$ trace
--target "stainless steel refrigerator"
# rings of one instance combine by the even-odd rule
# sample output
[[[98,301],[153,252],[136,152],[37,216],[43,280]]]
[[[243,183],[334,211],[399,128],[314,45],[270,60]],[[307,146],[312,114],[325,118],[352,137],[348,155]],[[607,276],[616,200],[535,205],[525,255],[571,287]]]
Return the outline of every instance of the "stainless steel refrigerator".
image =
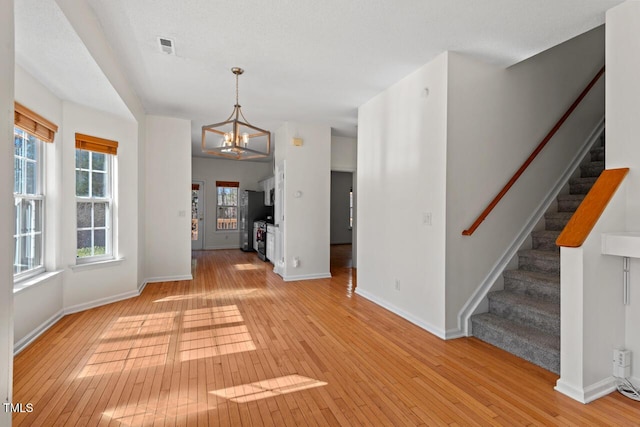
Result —
[[[239,222],[240,246],[241,250],[246,251],[253,251],[253,226],[255,220],[265,219],[268,213],[268,207],[264,205],[264,192],[253,191],[249,190],[245,190],[240,193],[238,217]]]

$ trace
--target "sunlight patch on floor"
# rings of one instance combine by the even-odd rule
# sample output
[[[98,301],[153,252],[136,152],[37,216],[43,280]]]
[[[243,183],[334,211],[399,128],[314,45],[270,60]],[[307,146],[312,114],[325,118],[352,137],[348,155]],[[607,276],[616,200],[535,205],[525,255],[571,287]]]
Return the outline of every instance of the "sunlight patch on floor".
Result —
[[[154,423],[158,422],[162,425],[166,425],[165,421],[210,410],[216,408],[214,399],[209,403],[199,402],[175,395],[171,395],[157,401],[153,402],[126,404],[121,405],[103,412],[103,421],[109,421],[116,422],[118,426],[132,426],[155,425]]]
[[[243,271],[250,270],[258,270],[265,267],[261,267],[254,264],[248,263],[244,263],[242,264],[234,264],[233,267],[237,270]]]
[[[224,299],[248,296],[249,295],[257,290],[255,287],[251,289],[229,290],[225,290],[206,293],[200,293],[184,295],[182,294],[164,297],[153,301],[155,303],[159,303],[189,300],[195,300],[199,299],[204,300],[209,300]]]
[[[243,323],[244,319],[236,305],[191,310],[185,311],[184,322],[185,329],[189,328],[191,331],[182,334],[180,345],[180,359],[185,361],[255,350],[256,347],[246,325],[222,326],[232,323]]]
[[[182,312],[177,311],[120,317],[102,334],[100,342],[95,347],[78,375],[78,378],[109,374],[135,369],[148,368],[165,364],[169,358],[170,348],[176,348],[170,342],[172,336],[178,337],[177,357],[182,361],[186,361],[256,350],[256,347],[237,305],[225,305],[225,306],[186,310]],[[175,329],[181,327],[182,333],[175,335]]]
[[[280,377],[256,382],[213,391],[209,392],[215,395],[237,403],[244,403],[295,392],[326,385],[328,383],[298,375],[289,375]]]

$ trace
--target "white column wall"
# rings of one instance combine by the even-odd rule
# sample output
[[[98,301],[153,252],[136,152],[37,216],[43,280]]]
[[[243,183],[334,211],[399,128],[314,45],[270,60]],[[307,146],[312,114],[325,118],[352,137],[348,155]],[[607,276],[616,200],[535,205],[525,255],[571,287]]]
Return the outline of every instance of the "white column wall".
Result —
[[[358,115],[357,213],[358,281],[356,292],[441,337],[445,334],[445,269],[447,98],[447,72],[448,54],[444,53],[361,106]],[[426,223],[431,214],[431,226]]]
[[[560,363],[561,375],[556,386],[557,390],[583,403],[587,403],[614,390],[615,383],[612,377],[612,349],[621,347],[624,343],[625,330],[622,279],[622,261],[620,257],[601,255],[601,234],[605,232],[617,231],[619,226],[625,222],[625,186],[624,182],[614,196],[582,246],[575,248],[561,247],[561,359]]]
[[[91,7],[86,0],[56,0],[56,2],[94,59],[124,103],[138,123],[138,149],[137,180],[139,184],[138,189],[138,212],[144,212],[145,204],[145,189],[144,185],[146,158],[146,113],[136,93],[133,89],[124,72],[116,55],[103,32],[102,28],[94,14]],[[140,214],[137,218],[137,238],[139,243],[137,256],[138,268],[137,281],[141,285],[146,277],[144,260],[145,236],[144,215]]]
[[[145,270],[148,282],[191,279],[191,183],[192,179],[191,162],[191,138],[190,121],[181,119],[156,116],[147,116],[146,123],[146,171],[145,184],[146,202],[144,214],[146,231],[145,252]]]
[[[14,99],[14,17],[13,0],[0,2],[0,66],[0,199],[4,201],[0,206],[0,218],[12,218],[14,214],[12,201],[13,193],[13,141]],[[13,265],[13,221],[0,221],[0,403],[10,403],[12,399],[13,367]],[[11,426],[11,413],[5,411],[3,406],[0,411],[0,426]]]
[[[606,61],[607,65],[606,82],[607,98],[606,103],[607,115],[606,168],[630,167],[630,171],[625,181],[626,223],[620,224],[615,231],[640,231],[640,141],[640,121],[638,117],[640,113],[640,71],[640,1],[628,1],[608,11],[606,18]],[[640,335],[637,328],[640,323],[640,259],[631,259],[631,303],[625,307],[626,325],[625,347],[632,351],[632,376],[636,385],[640,385]]]
[[[283,239],[284,263],[282,274],[285,281],[330,277],[330,230],[329,226],[330,208],[331,131],[329,126],[297,123],[287,123],[275,132],[276,147],[275,152],[275,161],[278,165],[285,161],[284,227],[279,231]],[[292,137],[303,138],[303,146],[293,146]],[[298,259],[299,265],[294,267],[294,258]]]
[[[237,161],[233,160],[192,157],[192,180],[204,181],[205,221],[204,229],[205,237],[203,249],[227,249],[240,247],[239,231],[216,231],[216,181],[236,181],[240,183],[240,190],[246,190],[263,191],[258,181],[273,173],[271,162]]]

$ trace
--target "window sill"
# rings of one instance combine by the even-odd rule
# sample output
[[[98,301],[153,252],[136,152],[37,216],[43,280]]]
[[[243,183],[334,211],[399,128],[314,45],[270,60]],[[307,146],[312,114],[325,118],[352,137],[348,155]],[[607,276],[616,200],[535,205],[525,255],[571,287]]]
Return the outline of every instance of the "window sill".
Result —
[[[113,259],[105,260],[72,265],[69,266],[74,272],[95,269],[105,267],[109,267],[118,265],[122,263],[126,258],[115,258]]]
[[[61,274],[63,270],[58,270],[54,271],[44,272],[35,276],[22,280],[18,282],[14,283],[13,291],[14,295],[19,293],[27,289],[37,286],[46,282]]]

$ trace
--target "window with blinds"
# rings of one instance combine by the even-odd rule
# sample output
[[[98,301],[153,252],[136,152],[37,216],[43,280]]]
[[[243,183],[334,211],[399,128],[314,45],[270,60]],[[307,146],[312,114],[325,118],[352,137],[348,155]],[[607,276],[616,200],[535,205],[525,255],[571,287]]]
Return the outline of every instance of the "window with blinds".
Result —
[[[239,182],[227,181],[216,181],[216,231],[231,230],[238,230],[238,198]]]
[[[13,269],[15,283],[45,271],[44,264],[44,226],[46,201],[44,191],[44,143],[53,143],[58,127],[54,124],[26,107],[16,102],[14,108],[15,113],[14,118],[14,222],[15,226],[13,236],[14,252]]]
[[[118,146],[118,142],[92,136],[76,133],[76,150],[75,163],[76,185],[76,215],[77,229],[76,254],[78,263],[94,262],[113,258],[114,254],[113,247],[113,164]]]

